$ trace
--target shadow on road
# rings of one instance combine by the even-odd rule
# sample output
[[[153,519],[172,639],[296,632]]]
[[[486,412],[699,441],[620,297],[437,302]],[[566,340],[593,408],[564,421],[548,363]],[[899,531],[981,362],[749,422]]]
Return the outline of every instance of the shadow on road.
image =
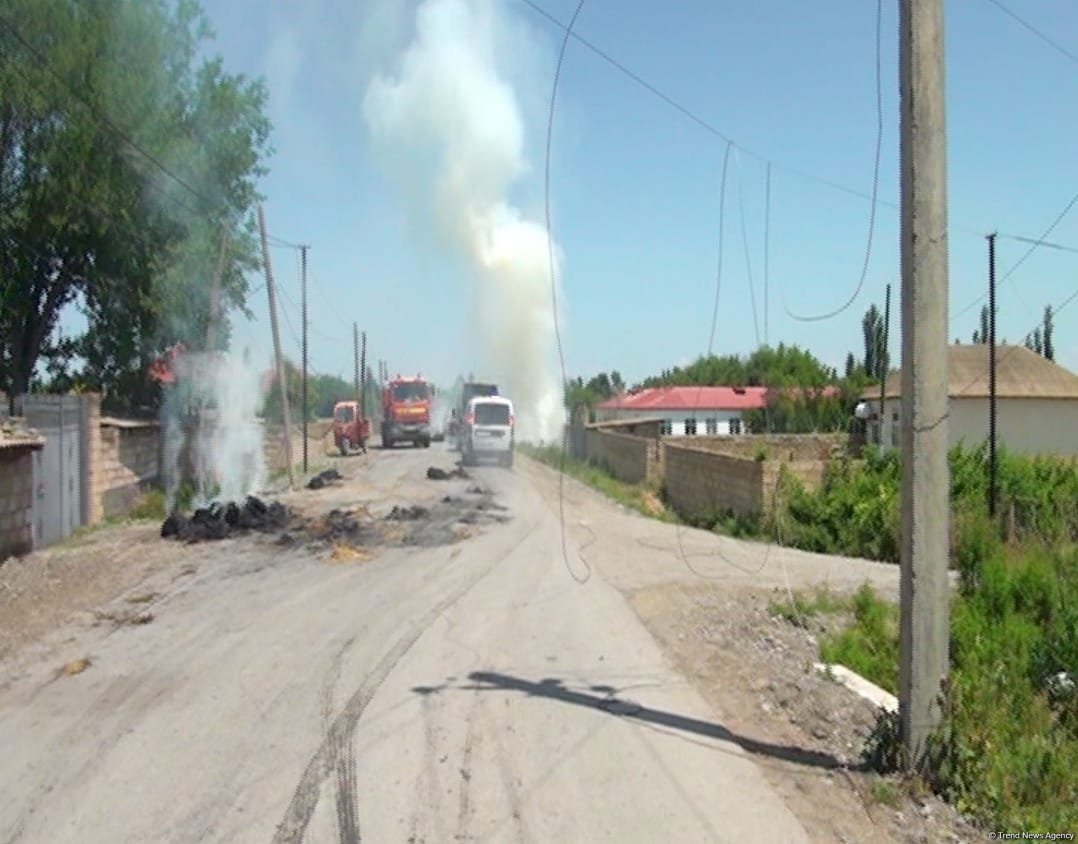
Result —
[[[531,697],[540,697],[564,703],[603,711],[619,716],[685,733],[733,743],[749,753],[800,765],[827,770],[859,770],[861,766],[847,766],[830,754],[784,745],[778,745],[738,735],[722,725],[640,705],[616,696],[616,689],[606,686],[592,686],[588,692],[568,689],[559,678],[547,678],[536,682],[500,673],[479,671],[467,675],[474,685],[456,686],[461,690],[484,691],[516,691]],[[448,687],[444,685],[437,687],[416,687],[411,690],[419,695],[432,695],[445,691]]]

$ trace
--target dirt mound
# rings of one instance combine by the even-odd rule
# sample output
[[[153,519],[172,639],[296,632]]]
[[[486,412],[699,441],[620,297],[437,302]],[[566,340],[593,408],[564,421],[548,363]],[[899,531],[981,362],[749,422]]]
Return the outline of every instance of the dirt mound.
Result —
[[[272,532],[286,528],[290,523],[292,515],[288,508],[279,502],[265,502],[254,496],[248,496],[241,506],[236,502],[215,502],[206,507],[196,509],[190,517],[174,512],[163,521],[160,531],[162,538],[174,538],[181,541],[194,542],[224,539],[236,533],[259,532]]]

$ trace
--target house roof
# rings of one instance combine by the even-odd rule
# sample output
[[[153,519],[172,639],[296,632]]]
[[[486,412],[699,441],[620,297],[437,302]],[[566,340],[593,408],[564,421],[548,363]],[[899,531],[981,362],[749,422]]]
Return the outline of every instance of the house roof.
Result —
[[[1021,345],[998,345],[996,352],[996,394],[998,398],[1011,398],[1078,399],[1078,375]],[[950,345],[948,350],[949,398],[987,398],[989,394],[989,348],[986,344]],[[887,399],[901,397],[901,372],[895,372],[886,381],[884,394]],[[865,399],[879,399],[880,392],[878,386],[863,393]]]
[[[764,387],[750,387],[738,388],[718,386],[698,387],[692,386],[650,388],[612,398],[598,405],[598,409],[611,410],[652,411],[675,411],[742,410],[761,409],[765,407],[768,390]]]
[[[0,419],[0,450],[11,449],[39,449],[44,445],[45,439],[36,431],[26,426],[22,419],[12,418]]]

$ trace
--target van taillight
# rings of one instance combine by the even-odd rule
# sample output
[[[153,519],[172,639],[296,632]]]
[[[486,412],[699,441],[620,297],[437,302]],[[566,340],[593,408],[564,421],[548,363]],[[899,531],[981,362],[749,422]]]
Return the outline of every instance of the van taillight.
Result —
[[[475,417],[474,414],[469,414],[466,418],[466,423],[469,425],[474,425],[475,421]]]
[[[514,427],[515,421],[515,416],[510,414],[509,419],[509,425],[511,428]]]

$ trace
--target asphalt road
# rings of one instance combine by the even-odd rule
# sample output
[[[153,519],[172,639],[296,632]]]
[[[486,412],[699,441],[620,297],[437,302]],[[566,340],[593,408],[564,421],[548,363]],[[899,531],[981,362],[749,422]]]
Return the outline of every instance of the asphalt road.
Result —
[[[461,494],[476,480],[489,487],[510,518],[452,545],[384,549],[369,560],[330,562],[302,547],[283,548],[252,537],[176,548],[176,564],[141,588],[158,594],[144,605],[154,618],[146,625],[72,626],[53,637],[50,653],[92,656],[92,665],[76,676],[56,676],[56,661],[28,662],[0,692],[0,842],[107,844],[159,842],[602,842],[808,841],[803,829],[743,749],[724,735],[719,719],[667,662],[612,580],[646,581],[673,532],[575,490],[565,504],[564,550],[557,483],[544,468],[520,459],[513,472],[493,467],[472,470],[474,480],[428,481],[427,465],[453,466],[453,457],[437,444],[428,451],[405,448],[337,462],[349,480],[341,486],[294,496],[313,510],[367,502],[373,511]],[[758,560],[761,549],[733,543],[728,553]]]

